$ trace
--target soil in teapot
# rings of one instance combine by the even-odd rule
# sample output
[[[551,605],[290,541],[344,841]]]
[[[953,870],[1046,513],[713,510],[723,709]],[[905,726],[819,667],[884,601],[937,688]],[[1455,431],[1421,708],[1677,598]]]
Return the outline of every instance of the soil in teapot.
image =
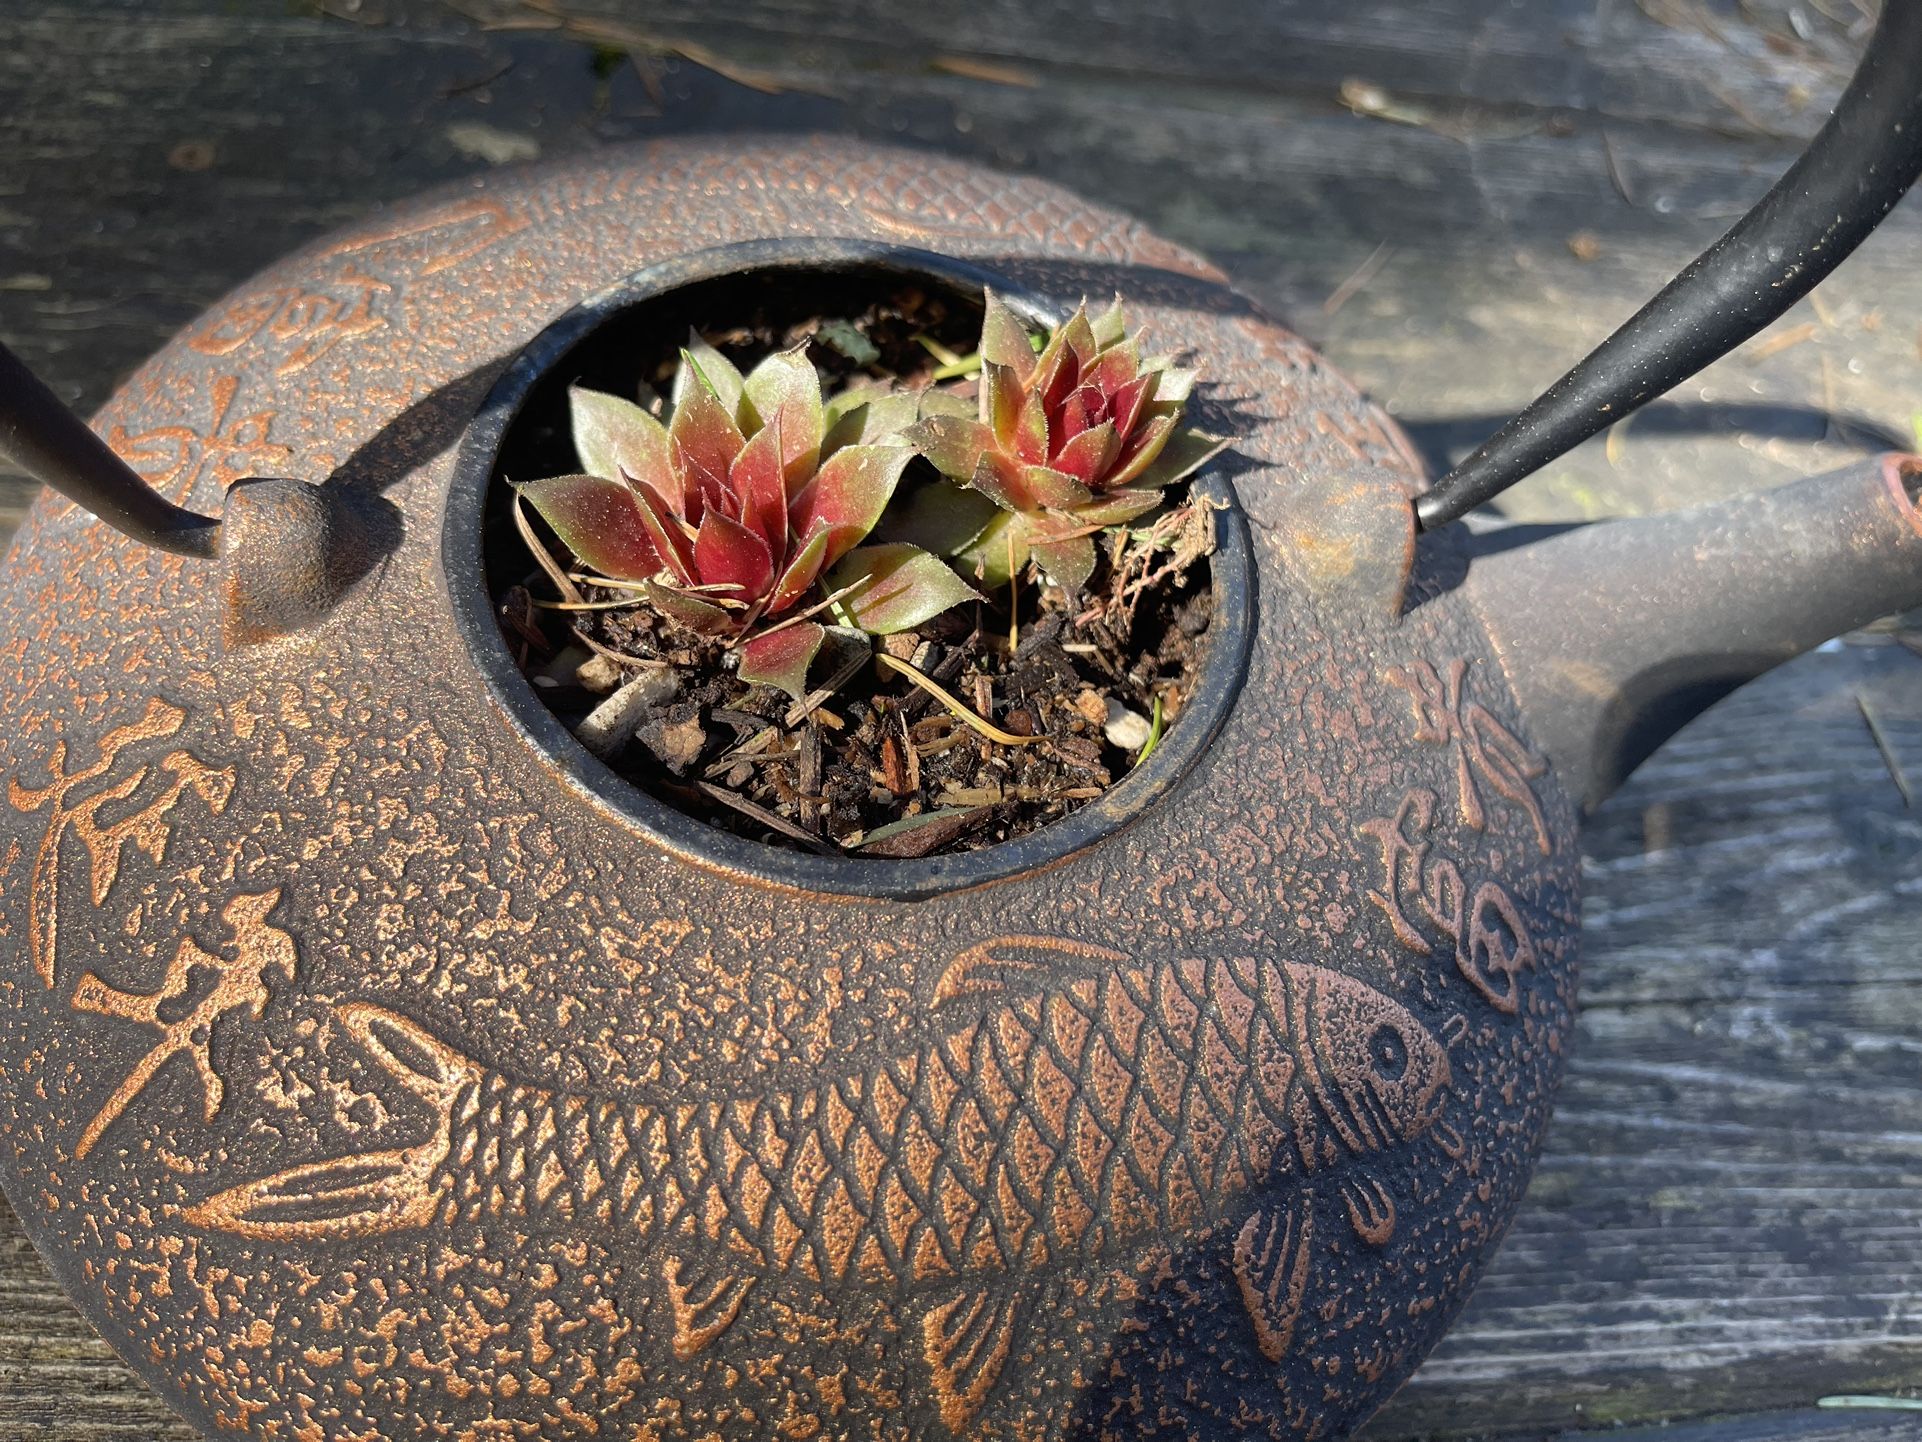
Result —
[[[516,539],[503,485],[490,512],[490,569],[504,633],[524,673],[547,706],[622,777],[683,812],[740,836],[820,854],[902,859],[973,850],[1024,835],[1076,811],[1121,781],[1176,723],[1199,672],[1214,605],[1209,566],[1214,518],[1182,485],[1171,487],[1167,508],[1135,525],[1158,528],[1157,546],[1104,547],[1087,591],[1073,599],[1029,570],[1012,590],[944,613],[914,632],[856,643],[831,635],[810,675],[815,689],[802,700],[737,679],[723,645],[680,628],[626,591],[584,580],[559,542],[534,520],[538,536],[594,609],[556,609],[557,588]],[[877,297],[871,281],[864,292],[829,297],[810,285],[808,311],[797,316],[778,291],[727,297],[744,324],[694,328],[745,370],[766,353],[805,341],[829,389],[864,378],[972,392],[972,377],[948,378],[940,356],[973,348],[981,311],[964,299],[897,282]],[[628,395],[669,388],[686,323],[624,336],[626,383],[617,385],[590,357],[567,356],[570,379]],[[519,480],[574,468],[563,426],[533,404],[507,435],[497,474]],[[934,481],[932,468],[916,460],[901,489]],[[934,687],[877,658],[877,651],[905,663]]]

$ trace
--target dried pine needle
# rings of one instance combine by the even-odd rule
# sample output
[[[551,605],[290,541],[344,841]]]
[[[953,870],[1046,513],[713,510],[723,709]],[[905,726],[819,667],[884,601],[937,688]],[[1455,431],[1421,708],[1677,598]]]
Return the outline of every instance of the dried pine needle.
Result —
[[[999,744],[1011,746],[1027,746],[1048,739],[1044,736],[1018,736],[998,728],[969,709],[956,697],[916,668],[883,652],[875,652],[875,660],[885,667],[896,671],[940,702],[959,720],[986,738]]]
[[[538,538],[525,514],[520,494],[517,490],[513,492],[512,512],[519,535],[541,569],[553,583],[565,602],[584,603],[583,596]]]
[[[629,599],[593,602],[585,601],[554,601],[532,598],[530,603],[538,609],[577,612],[600,611],[630,609],[647,604],[646,598],[637,596]]]

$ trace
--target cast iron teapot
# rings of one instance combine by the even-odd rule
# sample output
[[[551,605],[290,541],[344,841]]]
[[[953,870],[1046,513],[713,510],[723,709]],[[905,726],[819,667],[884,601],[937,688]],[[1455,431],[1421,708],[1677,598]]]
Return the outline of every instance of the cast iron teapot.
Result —
[[[235,291],[135,374],[86,428],[7,357],[0,449],[70,497],[38,504],[0,574],[0,649],[19,676],[0,696],[0,1105],[6,1194],[62,1284],[131,1366],[201,1428],[279,1438],[1342,1436],[1406,1378],[1455,1315],[1522,1198],[1571,1035],[1579,922],[1576,821],[1688,715],[1761,670],[1856,624],[1922,603],[1922,460],[1890,458],[1737,502],[1492,550],[1446,522],[1750,335],[1812,287],[1876,224],[1922,168],[1922,6],[1889,3],[1865,65],[1810,152],[1747,220],[1463,468],[1431,487],[1393,424],[1197,257],[1053,187],[943,159],[834,142],[663,145],[474,181],[324,240]],[[1161,341],[1202,354],[1236,411],[1233,458],[1200,481],[1225,505],[1204,684],[1161,750],[1100,803],[1018,841],[958,856],[884,864],[779,851],[693,823],[614,776],[554,721],[512,663],[488,590],[481,526],[505,429],[581,344],[691,286],[752,274],[788,285],[907,276],[973,305],[989,283],[1042,317],[1119,290]]]

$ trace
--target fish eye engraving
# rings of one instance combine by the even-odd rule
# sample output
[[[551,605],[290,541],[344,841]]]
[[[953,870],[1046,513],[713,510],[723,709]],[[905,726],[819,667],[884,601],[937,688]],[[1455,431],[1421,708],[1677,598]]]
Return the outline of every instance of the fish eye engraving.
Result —
[[[1369,1052],[1376,1072],[1382,1079],[1392,1082],[1398,1080],[1408,1068],[1408,1050],[1405,1040],[1393,1026],[1384,1024],[1376,1029],[1368,1042]]]

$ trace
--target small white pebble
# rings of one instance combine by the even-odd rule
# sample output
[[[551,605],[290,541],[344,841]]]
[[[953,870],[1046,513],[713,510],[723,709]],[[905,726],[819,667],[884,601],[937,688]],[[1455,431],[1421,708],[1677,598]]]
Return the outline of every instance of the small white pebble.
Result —
[[[618,664],[605,655],[595,653],[576,667],[575,674],[577,682],[588,690],[604,695],[612,692],[620,685],[622,672]]]
[[[1107,703],[1107,716],[1103,732],[1110,744],[1124,750],[1137,751],[1146,745],[1152,733],[1152,726],[1147,718],[1121,705],[1110,698]]]

